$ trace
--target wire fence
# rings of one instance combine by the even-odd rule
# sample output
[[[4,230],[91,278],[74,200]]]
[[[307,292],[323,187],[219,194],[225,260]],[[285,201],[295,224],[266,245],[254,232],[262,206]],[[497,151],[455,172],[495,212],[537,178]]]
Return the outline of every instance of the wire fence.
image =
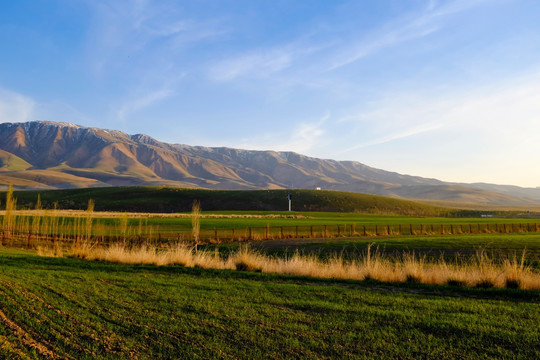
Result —
[[[272,239],[333,238],[355,238],[385,236],[411,236],[512,233],[540,232],[540,223],[512,223],[508,224],[490,223],[482,224],[394,224],[390,225],[358,224],[290,226],[275,226],[232,228],[226,229],[201,229],[197,243],[190,231],[179,232],[155,231],[150,233],[130,234],[101,235],[97,234],[78,235],[67,232],[47,233],[33,233],[29,231],[14,230],[10,231],[3,229],[0,234],[0,245],[4,246],[34,248],[39,246],[48,247],[65,247],[76,246],[84,243],[96,246],[104,246],[121,243],[131,246],[144,245],[158,247],[167,247],[178,244],[211,244],[233,242],[274,240]]]

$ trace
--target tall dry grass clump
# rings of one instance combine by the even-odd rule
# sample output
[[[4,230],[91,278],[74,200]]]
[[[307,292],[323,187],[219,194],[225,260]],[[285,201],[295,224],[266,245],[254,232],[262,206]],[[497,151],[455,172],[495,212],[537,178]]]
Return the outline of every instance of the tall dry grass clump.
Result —
[[[86,244],[72,250],[70,256],[91,260],[101,260],[122,263],[164,265],[176,265],[209,269],[223,269],[327,278],[362,280],[375,280],[385,282],[404,282],[460,286],[481,287],[516,288],[534,290],[540,290],[540,274],[525,264],[525,253],[519,258],[515,256],[496,261],[484,251],[480,251],[472,258],[450,262],[441,259],[437,261],[429,261],[424,257],[411,253],[405,253],[400,257],[388,257],[369,246],[359,259],[346,260],[340,254],[324,260],[314,255],[306,255],[299,252],[283,257],[270,256],[242,246],[238,251],[222,257],[217,251],[195,251],[194,247],[178,245],[163,249],[147,246],[128,247],[124,244],[117,244],[106,247],[99,247]]]

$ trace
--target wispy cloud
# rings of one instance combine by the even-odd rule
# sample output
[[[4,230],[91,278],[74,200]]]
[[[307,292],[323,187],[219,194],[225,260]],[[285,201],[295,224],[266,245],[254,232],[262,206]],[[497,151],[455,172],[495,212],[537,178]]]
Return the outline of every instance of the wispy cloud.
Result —
[[[121,121],[125,121],[130,115],[138,111],[153,105],[154,104],[169,97],[174,93],[172,89],[168,88],[163,88],[155,91],[144,94],[139,95],[131,98],[122,103],[119,108],[116,112],[117,116]]]
[[[112,81],[109,76],[118,77],[119,90],[111,99],[109,106],[115,119],[124,121],[141,110],[152,106],[176,94],[181,81],[187,73],[196,71],[197,64],[185,63],[186,53],[190,46],[223,35],[227,30],[218,20],[198,18],[192,18],[182,12],[182,6],[173,1],[117,0],[119,1],[91,1],[89,6],[93,9],[94,20],[88,34],[88,42],[89,64],[97,78],[101,80]]]
[[[440,94],[425,88],[414,93],[391,93],[364,111],[341,118],[338,124],[349,129],[348,140],[342,143],[355,145],[336,147],[332,157],[362,158],[369,163],[373,159],[377,159],[376,166],[396,171],[457,181],[486,181],[496,178],[498,183],[518,184],[536,186],[540,170],[531,165],[531,154],[538,153],[540,140],[540,69],[533,69],[505,79],[497,79],[481,85],[456,87]]]
[[[428,123],[423,125],[408,128],[398,132],[392,133],[370,140],[361,143],[351,147],[346,148],[334,154],[338,155],[348,153],[360,149],[383,144],[398,140],[405,139],[410,137],[439,129],[443,127],[443,124],[432,123]]]
[[[398,46],[409,41],[426,37],[445,27],[445,17],[464,11],[475,5],[478,1],[465,1],[457,0],[448,2],[430,1],[424,8],[406,13],[402,16],[369,29],[354,25],[343,28],[331,26],[325,23],[335,21],[331,16],[322,22],[307,28],[302,32],[292,33],[289,41],[253,49],[242,49],[234,53],[226,54],[224,58],[216,61],[210,65],[208,73],[210,79],[220,82],[253,81],[255,85],[260,85],[259,81],[263,80],[269,83],[287,87],[295,86],[310,87],[322,82],[328,85],[328,91],[332,91],[332,82],[343,83],[343,79],[334,77],[330,73],[363,58],[370,57],[383,50]]]
[[[280,71],[290,66],[293,56],[293,52],[283,49],[270,49],[268,50],[262,50],[243,54],[237,57],[224,60],[214,65],[210,70],[210,77],[215,80],[220,81],[230,81],[244,76],[257,77],[257,78],[270,76],[275,73]]]
[[[33,113],[35,105],[35,101],[32,99],[21,94],[8,90],[0,88],[0,122],[23,122],[33,120]]]
[[[362,143],[349,149],[371,146],[434,130],[463,129],[480,135],[480,139],[490,135],[504,137],[515,135],[536,136],[540,131],[540,72],[532,69],[519,76],[506,79],[495,80],[488,84],[454,88],[440,94],[429,89],[423,89],[416,92],[398,93],[387,93],[385,97],[372,104],[370,109],[338,119],[338,123],[347,124],[357,132],[368,128],[371,134],[387,134]]]
[[[480,1],[469,0],[469,1],[457,0],[448,2],[429,1],[425,7],[418,12],[407,14],[400,18],[395,19],[379,28],[374,29],[361,37],[361,39],[356,41],[347,41],[345,46],[338,50],[333,58],[327,70],[331,71],[353,63],[365,57],[370,56],[383,49],[398,45],[416,39],[428,36],[434,33],[444,26],[444,17],[450,15],[464,11]]]
[[[227,32],[227,29],[216,20],[192,19],[182,13],[180,8],[173,2],[153,2],[141,0],[119,0],[114,2],[92,1],[88,2],[94,11],[94,22],[88,33],[88,50],[93,68],[98,73],[106,72],[110,68],[114,69],[118,66],[131,66],[140,71],[146,67],[160,65],[165,62],[169,65],[174,65],[177,60],[177,51],[184,45],[219,36]]]
[[[285,131],[268,133],[264,135],[236,140],[232,143],[225,142],[221,145],[252,150],[262,150],[291,151],[301,153],[307,153],[318,144],[326,132],[324,128],[331,115],[328,113],[319,119],[312,122],[303,122],[289,128]]]

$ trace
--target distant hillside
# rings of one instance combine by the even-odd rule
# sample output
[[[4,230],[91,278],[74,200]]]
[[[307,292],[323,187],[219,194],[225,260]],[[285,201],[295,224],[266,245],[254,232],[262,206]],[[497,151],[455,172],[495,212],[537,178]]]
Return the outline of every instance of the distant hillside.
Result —
[[[19,207],[34,208],[39,193],[44,208],[51,208],[55,206],[61,209],[86,209],[90,198],[95,201],[95,209],[101,211],[167,212],[190,212],[194,200],[200,200],[203,211],[218,211],[222,210],[245,211],[288,211],[287,195],[292,194],[293,211],[304,211],[356,212],[363,213],[423,216],[432,216],[447,215],[455,212],[450,209],[381,196],[333,191],[301,190],[220,190],[186,189],[166,187],[110,187],[101,188],[31,191],[16,191],[15,196]],[[5,203],[5,191],[0,197],[0,202]]]
[[[129,135],[119,131],[90,128],[64,123],[42,122],[0,123],[0,184],[12,184],[19,189],[57,189],[114,186],[158,185],[192,188],[244,190],[267,189],[314,189],[319,187],[323,189],[373,194],[402,198],[471,202],[486,205],[540,206],[540,190],[528,189],[485,184],[474,185],[446,183],[438,180],[399,174],[373,168],[357,162],[318,159],[301,155],[293,152],[253,151],[228,148],[213,148],[163,143],[143,134]]]

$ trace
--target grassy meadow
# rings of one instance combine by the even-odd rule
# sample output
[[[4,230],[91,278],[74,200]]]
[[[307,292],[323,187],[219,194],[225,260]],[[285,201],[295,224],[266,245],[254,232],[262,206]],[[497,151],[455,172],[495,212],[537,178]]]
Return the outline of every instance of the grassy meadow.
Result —
[[[275,196],[280,201],[282,193],[258,192],[256,210],[205,210],[204,204],[225,204],[233,198],[238,201],[241,192],[216,192],[185,190],[189,196],[214,194],[218,200],[200,200],[201,208],[196,207],[180,212],[153,213],[161,196],[172,198],[168,188],[120,188],[117,195],[110,189],[86,189],[74,191],[34,193],[8,192],[2,200],[0,263],[0,358],[64,358],[68,359],[165,358],[388,358],[448,358],[540,358],[538,322],[540,317],[540,219],[502,211],[498,217],[472,217],[473,212],[463,213],[388,199],[352,196],[349,200],[342,193],[312,191],[306,195],[327,197],[324,201],[315,199],[312,208],[320,211],[262,211],[260,204]],[[148,195],[146,212],[128,212],[132,206],[116,211],[115,199],[133,196],[125,201],[136,201]],[[331,202],[355,207],[346,211],[321,211]]]
[[[132,265],[67,258],[38,257],[33,251],[1,248],[0,253],[0,358],[148,359],[153,358],[272,358],[287,359],[300,358],[323,359],[348,358],[410,359],[421,358],[446,359],[527,359],[539,357],[540,293],[535,291],[428,286],[411,283],[400,284],[371,281],[350,281],[225,270],[215,270],[175,266]]]

